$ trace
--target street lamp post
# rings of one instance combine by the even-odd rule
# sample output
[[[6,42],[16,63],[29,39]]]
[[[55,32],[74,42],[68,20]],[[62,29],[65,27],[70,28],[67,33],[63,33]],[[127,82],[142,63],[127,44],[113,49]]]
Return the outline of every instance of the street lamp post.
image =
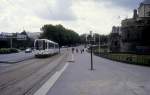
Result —
[[[100,55],[100,34],[99,36],[99,57]]]
[[[93,65],[93,53],[92,40],[93,40],[92,37],[92,31],[90,31],[90,43],[91,47],[90,45],[91,57],[91,70],[94,70]]]
[[[93,65],[93,48],[91,44],[91,70],[94,70]]]

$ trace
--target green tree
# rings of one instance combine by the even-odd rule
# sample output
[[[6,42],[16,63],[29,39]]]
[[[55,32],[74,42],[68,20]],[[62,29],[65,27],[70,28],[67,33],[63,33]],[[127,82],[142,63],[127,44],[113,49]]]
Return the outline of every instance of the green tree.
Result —
[[[41,38],[43,38],[51,40],[56,42],[59,43],[60,46],[69,45],[69,46],[77,44],[79,41],[79,37],[78,33],[74,32],[73,30],[67,29],[61,25],[60,24],[58,25],[46,24],[48,25],[44,25],[41,29],[43,32],[40,37]]]

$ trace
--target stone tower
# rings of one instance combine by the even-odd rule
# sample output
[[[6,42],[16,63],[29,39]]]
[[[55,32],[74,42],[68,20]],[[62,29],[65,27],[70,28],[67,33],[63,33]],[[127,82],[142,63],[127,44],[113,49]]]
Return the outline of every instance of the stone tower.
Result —
[[[138,14],[136,9],[134,9],[133,19],[134,17],[134,19],[138,18]]]

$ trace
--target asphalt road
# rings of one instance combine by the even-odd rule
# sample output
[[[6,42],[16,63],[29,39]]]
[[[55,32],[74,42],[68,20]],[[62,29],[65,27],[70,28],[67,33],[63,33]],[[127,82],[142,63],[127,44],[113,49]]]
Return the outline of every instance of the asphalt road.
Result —
[[[14,64],[10,66],[2,67],[5,69],[0,70],[0,95],[33,95],[33,94],[48,78],[55,72],[55,68],[57,68],[60,64],[65,62],[68,55],[68,53],[66,52],[49,58],[41,59],[32,59],[24,61]]]
[[[150,95],[150,69],[149,67],[145,67],[127,64],[122,63],[109,60],[94,56],[94,69],[96,70],[92,71],[90,69],[90,54],[86,53],[80,54],[79,52],[78,54],[74,54],[74,58],[75,62],[73,63],[69,63],[69,65],[65,71],[64,71],[60,77],[48,92],[47,95]]]
[[[0,54],[0,63],[6,63],[17,62],[22,60],[29,59],[34,57],[34,54],[32,53],[19,52],[19,53],[5,54]]]

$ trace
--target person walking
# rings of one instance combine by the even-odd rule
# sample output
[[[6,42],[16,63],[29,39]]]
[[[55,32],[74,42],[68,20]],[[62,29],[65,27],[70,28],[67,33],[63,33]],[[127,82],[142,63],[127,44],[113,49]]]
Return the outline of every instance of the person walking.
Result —
[[[72,53],[74,53],[74,48],[72,48]]]

